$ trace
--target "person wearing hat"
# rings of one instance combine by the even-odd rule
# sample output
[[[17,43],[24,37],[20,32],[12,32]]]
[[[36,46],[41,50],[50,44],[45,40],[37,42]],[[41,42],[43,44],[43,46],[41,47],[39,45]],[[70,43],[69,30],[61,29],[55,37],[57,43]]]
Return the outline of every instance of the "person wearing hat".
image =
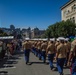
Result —
[[[71,66],[70,71],[71,71],[71,75],[76,75],[76,37],[75,39],[71,44],[71,48],[69,56],[68,65]],[[72,63],[71,61],[72,59]]]
[[[43,40],[43,43],[41,45],[41,56],[44,63],[46,62],[46,53],[47,45],[46,40]]]
[[[60,75],[63,75],[63,68],[66,57],[66,46],[64,44],[64,38],[59,38],[59,42],[61,43],[57,46],[56,58],[54,59],[57,59],[57,68]]]
[[[37,47],[38,40],[35,40],[35,49],[34,49],[36,57],[38,56],[38,52]]]
[[[67,52],[65,63],[65,66],[67,66],[68,61],[69,57],[69,53],[70,51],[69,47],[70,49],[67,37],[64,41],[64,45],[66,46]]]
[[[57,47],[60,43],[58,38],[55,43],[55,47],[57,48]]]
[[[29,62],[29,59],[31,47],[31,45],[29,41],[30,40],[26,40],[26,41],[23,45],[23,46],[25,57],[26,64],[30,63]]]
[[[37,45],[38,55],[40,61],[41,59],[41,41],[38,41]]]
[[[60,43],[58,37],[55,43],[55,48],[57,52],[57,47]],[[55,55],[56,55],[56,54],[55,53]]]
[[[56,50],[55,49],[54,39],[50,39],[50,41],[47,47],[47,51],[46,52],[48,55],[48,59],[50,66],[51,70],[53,70],[54,66],[53,65],[53,61],[55,54]]]
[[[32,38],[31,43],[31,50],[33,54],[34,52],[35,45],[34,44],[35,42]]]

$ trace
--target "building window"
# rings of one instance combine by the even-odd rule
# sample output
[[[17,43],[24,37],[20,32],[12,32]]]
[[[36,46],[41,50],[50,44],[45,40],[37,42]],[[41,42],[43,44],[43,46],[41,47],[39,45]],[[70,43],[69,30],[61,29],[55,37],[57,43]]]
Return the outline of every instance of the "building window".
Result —
[[[69,13],[71,12],[69,10],[65,10],[64,12],[64,16],[65,16]]]
[[[71,18],[73,19],[73,23],[75,23],[75,17]]]
[[[75,3],[72,7],[72,10],[75,10],[76,9],[76,5]]]
[[[76,5],[74,5],[74,9],[76,9]]]
[[[73,17],[69,19],[71,20],[69,21],[73,21],[71,22],[75,23],[75,17]]]

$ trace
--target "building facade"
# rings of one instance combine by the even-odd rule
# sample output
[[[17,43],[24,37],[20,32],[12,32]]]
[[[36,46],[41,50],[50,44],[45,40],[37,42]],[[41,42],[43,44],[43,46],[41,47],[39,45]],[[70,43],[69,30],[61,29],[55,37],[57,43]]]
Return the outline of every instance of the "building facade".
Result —
[[[39,30],[37,27],[31,30],[31,38],[40,38],[44,35],[45,31],[46,30]]]
[[[66,4],[61,7],[61,12],[62,20],[66,21],[67,20],[69,19],[70,20],[75,23],[76,23],[76,0],[70,0],[70,1],[66,3]]]
[[[31,38],[31,28],[30,27],[26,29],[24,28],[21,30],[23,39],[26,38]]]

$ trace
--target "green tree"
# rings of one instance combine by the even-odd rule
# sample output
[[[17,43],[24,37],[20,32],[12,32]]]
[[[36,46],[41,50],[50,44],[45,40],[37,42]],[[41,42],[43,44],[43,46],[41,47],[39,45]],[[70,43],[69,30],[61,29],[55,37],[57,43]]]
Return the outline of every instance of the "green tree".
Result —
[[[49,38],[52,37],[57,37],[61,36],[65,37],[70,36],[74,36],[75,34],[75,32],[76,24],[72,22],[69,20],[65,21],[58,22],[54,24],[49,26],[46,31],[45,34],[45,36]]]
[[[3,32],[0,28],[0,34],[3,33]]]
[[[9,36],[7,34],[0,29],[0,36]]]

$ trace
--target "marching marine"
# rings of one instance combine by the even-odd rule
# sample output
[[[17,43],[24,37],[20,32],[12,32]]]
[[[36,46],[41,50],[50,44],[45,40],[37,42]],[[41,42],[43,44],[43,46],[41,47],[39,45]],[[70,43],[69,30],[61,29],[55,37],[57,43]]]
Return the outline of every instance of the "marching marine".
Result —
[[[71,44],[71,48],[69,57],[68,64],[70,67],[71,65],[70,71],[71,71],[71,75],[76,75],[76,37],[75,39]],[[71,62],[71,64],[69,63]],[[71,61],[72,60],[72,63]]]
[[[54,67],[53,64],[53,60],[55,55],[56,49],[55,51],[54,39],[51,39],[49,44],[48,45],[46,53],[48,54],[48,60],[50,65],[51,71]]]
[[[29,59],[31,47],[31,45],[29,41],[30,40],[26,40],[24,44],[23,43],[23,47],[25,56],[26,65],[27,64],[29,63]]]
[[[58,71],[60,75],[63,75],[63,68],[66,57],[66,46],[64,44],[64,38],[59,38],[59,42],[61,43],[57,46],[56,58],[55,58],[57,61],[57,65]]]
[[[41,51],[42,57],[42,59],[45,64],[46,60],[46,53],[47,45],[46,40],[43,40],[43,43],[41,45],[41,49],[42,53]]]

